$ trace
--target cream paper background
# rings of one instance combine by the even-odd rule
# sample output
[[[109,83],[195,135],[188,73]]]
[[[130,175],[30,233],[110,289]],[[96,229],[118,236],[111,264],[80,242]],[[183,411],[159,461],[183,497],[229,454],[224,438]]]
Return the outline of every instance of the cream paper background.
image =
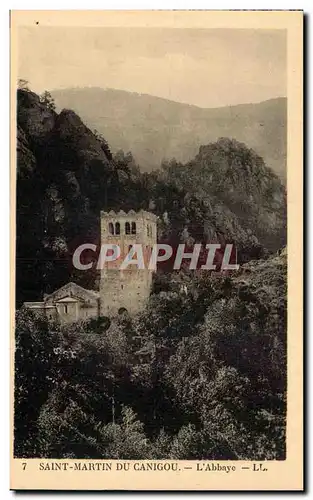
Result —
[[[11,11],[11,191],[10,195],[11,265],[11,407],[11,489],[134,490],[301,490],[303,486],[303,248],[303,101],[303,13],[299,11]],[[196,472],[196,461],[179,461],[181,471],[177,472],[101,471],[97,472],[77,471],[39,471],[39,462],[50,463],[54,460],[30,459],[13,459],[13,414],[14,352],[15,240],[16,124],[16,90],[18,54],[17,47],[17,33],[19,26],[35,26],[37,21],[42,26],[168,27],[173,28],[220,28],[287,29],[287,63],[288,131],[287,165],[288,233],[288,392],[287,415],[287,460],[263,462],[267,472],[252,472],[252,462],[232,461],[219,461],[221,465],[236,465],[236,472]],[[73,460],[73,462],[93,462],[90,460]],[[250,470],[242,469],[241,466],[250,466]],[[112,463],[112,470],[116,461],[104,461]],[[25,471],[21,463],[27,463]],[[57,462],[70,462],[69,459]],[[193,469],[183,469],[187,466]]]

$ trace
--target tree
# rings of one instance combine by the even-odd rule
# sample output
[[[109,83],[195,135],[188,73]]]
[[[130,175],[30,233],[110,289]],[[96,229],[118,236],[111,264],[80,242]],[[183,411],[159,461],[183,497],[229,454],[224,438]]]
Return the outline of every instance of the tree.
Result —
[[[23,79],[18,79],[18,88],[19,90],[30,91],[29,86],[29,82],[27,80]]]
[[[54,100],[50,93],[51,92],[45,91],[40,95],[40,101],[41,103],[46,105],[49,110],[55,111],[56,108]]]
[[[145,459],[149,457],[150,453],[150,444],[145,434],[142,422],[137,419],[136,415],[132,409],[128,407],[123,407],[120,416],[118,423],[110,423],[99,428],[101,442],[101,446],[103,450],[103,458],[110,459]]]
[[[55,358],[54,348],[57,344],[57,338],[55,333],[49,329],[47,321],[37,317],[30,311],[22,308],[16,315],[15,346],[15,384],[14,391],[15,401],[14,424],[15,428],[14,451],[15,456],[24,457],[31,456],[35,456],[37,449],[37,420],[42,406],[46,401],[53,386],[52,369]]]
[[[251,261],[231,277],[183,270],[171,273],[164,272],[155,282],[154,292],[142,313],[130,318],[126,315],[63,326],[52,325],[24,310],[18,313],[16,322],[15,385],[15,456],[29,456],[92,458],[125,458],[262,459],[283,458],[286,404],[286,258],[282,255],[260,261],[265,235],[270,239],[279,231],[282,206],[281,191],[261,160],[251,150],[233,141],[225,140],[203,147],[195,160],[183,165],[173,160],[159,172],[141,174],[131,154],[120,152],[110,157],[106,141],[99,133],[93,134],[72,112],[55,115],[53,100],[48,92],[42,93],[40,106],[36,94],[20,91],[18,95],[18,123],[21,141],[18,161],[33,162],[25,180],[17,179],[17,276],[18,306],[26,300],[38,300],[44,291],[52,290],[73,279],[88,288],[94,286],[94,272],[79,274],[69,268],[66,258],[71,256],[82,236],[93,242],[99,241],[99,210],[151,210],[159,216],[158,240],[175,245],[183,239],[198,242],[238,242],[242,258]],[[35,126],[30,126],[38,110],[41,116]],[[19,84],[25,90],[28,82]]]

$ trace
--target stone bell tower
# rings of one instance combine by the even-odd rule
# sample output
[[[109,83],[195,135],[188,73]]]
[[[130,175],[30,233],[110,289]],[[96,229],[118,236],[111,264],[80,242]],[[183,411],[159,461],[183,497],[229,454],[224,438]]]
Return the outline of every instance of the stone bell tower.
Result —
[[[129,314],[135,313],[141,310],[144,306],[150,294],[152,282],[153,270],[148,269],[152,249],[153,245],[157,243],[157,228],[156,224],[157,216],[149,212],[142,210],[138,212],[131,210],[127,213],[121,210],[117,213],[113,211],[108,212],[101,212],[101,244],[107,244],[118,245],[120,249],[120,256],[115,262],[106,262],[101,270],[100,289],[100,316],[107,316],[115,315],[126,309]],[[136,244],[140,244],[142,249],[144,260],[144,270],[135,264],[129,264],[127,268],[123,270],[119,268],[131,249]]]

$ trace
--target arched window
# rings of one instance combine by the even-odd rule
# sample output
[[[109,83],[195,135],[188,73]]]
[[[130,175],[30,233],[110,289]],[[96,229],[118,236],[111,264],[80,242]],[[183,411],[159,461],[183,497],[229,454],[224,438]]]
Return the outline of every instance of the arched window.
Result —
[[[115,224],[115,234],[118,235],[120,234],[120,224],[121,223],[117,222]]]
[[[118,309],[118,314],[121,315],[128,314],[128,312],[126,308],[122,307]]]
[[[147,236],[149,237],[150,236],[150,232],[149,223],[147,226]]]
[[[125,224],[125,234],[128,235],[130,234],[130,224],[131,223],[127,222]]]
[[[136,223],[134,222],[132,222],[131,227],[131,234],[136,234]]]
[[[112,236],[114,233],[114,226],[112,222],[110,222],[109,225],[109,232]]]

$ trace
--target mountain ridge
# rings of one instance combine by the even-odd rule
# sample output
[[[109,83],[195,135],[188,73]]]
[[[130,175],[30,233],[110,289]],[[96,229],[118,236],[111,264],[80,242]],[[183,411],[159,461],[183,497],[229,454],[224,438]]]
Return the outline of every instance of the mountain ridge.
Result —
[[[48,90],[51,95],[56,95],[64,91],[106,91],[104,92],[111,91],[123,94],[128,94],[140,97],[150,97],[171,103],[181,105],[188,106],[202,110],[221,110],[226,108],[243,107],[252,105],[256,105],[266,103],[273,101],[282,101],[287,100],[287,96],[280,96],[274,97],[259,101],[251,102],[246,102],[235,104],[227,104],[220,106],[200,106],[196,104],[190,103],[183,101],[179,101],[160,96],[147,93],[146,92],[130,91],[123,89],[111,87],[105,87],[93,86],[83,87],[78,86],[74,87],[61,87]]]
[[[287,99],[282,96],[257,103],[247,103],[217,108],[204,108],[191,104],[185,104],[155,96],[122,90],[89,87],[56,90],[51,91],[58,110],[65,108],[75,110],[91,129],[95,129],[105,136],[111,149],[115,152],[121,149],[125,151],[131,150],[135,159],[143,171],[158,170],[163,160],[175,159],[182,162],[190,161],[198,152],[200,145],[209,143],[223,137],[229,137],[245,143],[265,159],[266,164],[285,182],[286,176],[286,157],[287,143],[286,132],[287,110]]]
[[[53,103],[28,90],[19,89],[17,99],[18,146],[17,151],[17,303],[36,299],[44,293],[49,293],[68,281],[74,281],[86,288],[94,288],[98,273],[78,273],[72,266],[72,255],[79,244],[88,242],[99,243],[99,215],[101,210],[150,210],[159,217],[158,241],[175,244],[189,238],[197,242],[235,243],[240,263],[274,252],[286,244],[285,190],[280,180],[264,163],[263,159],[242,143],[226,138],[202,146],[195,157],[186,164],[172,161],[152,173],[140,172],[131,154],[112,154],[105,137],[93,133],[74,110],[64,109],[58,114],[54,109]]]

